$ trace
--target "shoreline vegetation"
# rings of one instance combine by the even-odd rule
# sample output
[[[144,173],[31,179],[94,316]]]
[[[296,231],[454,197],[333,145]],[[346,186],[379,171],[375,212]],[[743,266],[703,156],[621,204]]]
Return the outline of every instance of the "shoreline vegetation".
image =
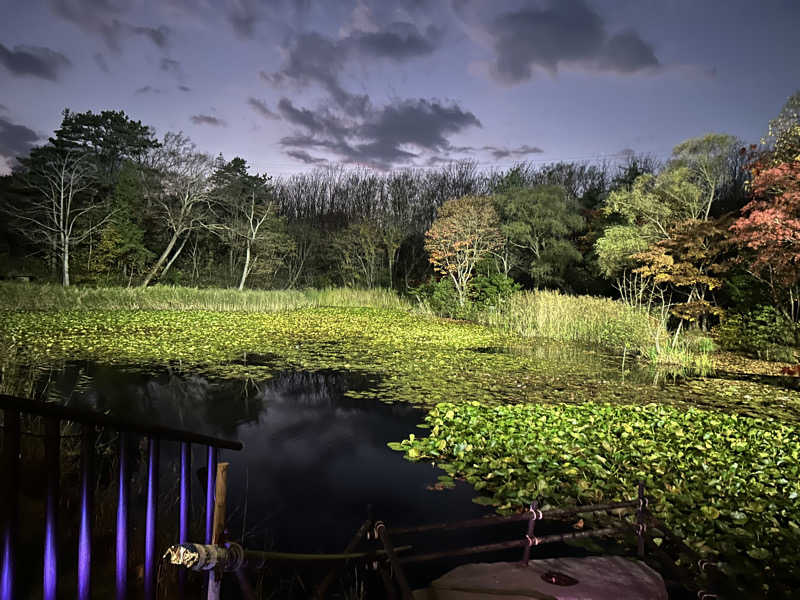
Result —
[[[711,337],[693,332],[670,333],[661,315],[614,300],[541,291],[515,292],[493,308],[474,313],[472,321],[436,317],[426,306],[385,289],[362,290],[333,288],[321,290],[246,291],[155,286],[148,288],[94,288],[0,282],[0,345],[3,392],[23,395],[34,388],[30,367],[79,360],[138,368],[165,364],[215,377],[265,378],[282,369],[351,371],[375,377],[375,389],[347,393],[353,397],[420,404],[429,410],[422,436],[389,442],[411,460],[428,460],[444,470],[442,488],[461,478],[475,486],[479,501],[506,512],[537,497],[551,504],[621,499],[641,476],[658,499],[658,515],[702,553],[714,558],[748,590],[768,591],[800,584],[800,562],[790,550],[800,544],[800,395],[791,378],[778,376],[780,363],[763,363],[717,351]],[[681,354],[678,376],[657,378],[659,349]]]

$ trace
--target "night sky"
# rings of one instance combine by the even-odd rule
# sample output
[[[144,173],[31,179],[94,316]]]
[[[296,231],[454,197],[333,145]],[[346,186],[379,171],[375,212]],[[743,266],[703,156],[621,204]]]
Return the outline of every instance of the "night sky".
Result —
[[[65,106],[74,111],[117,109],[156,128],[159,137],[168,131],[185,131],[204,152],[245,157],[257,171],[283,175],[337,162],[382,168],[435,166],[451,159],[472,158],[483,168],[506,167],[518,161],[591,160],[618,157],[632,150],[665,158],[676,142],[711,131],[736,135],[746,142],[757,142],[788,97],[800,87],[800,0],[548,0],[521,2],[449,0],[0,0],[0,164],[45,140],[59,124]]]

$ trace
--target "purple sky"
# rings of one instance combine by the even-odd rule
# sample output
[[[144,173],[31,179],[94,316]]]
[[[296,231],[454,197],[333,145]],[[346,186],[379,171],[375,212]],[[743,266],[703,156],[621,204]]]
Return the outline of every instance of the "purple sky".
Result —
[[[143,0],[2,0],[0,27],[0,165],[53,133],[66,106],[74,111],[119,109],[155,128],[160,138],[167,131],[184,131],[207,153],[245,157],[257,171],[283,175],[338,161],[384,168],[435,165],[444,160],[472,158],[485,168],[506,167],[520,160],[544,161],[606,158],[628,149],[664,158],[680,140],[712,131],[732,134],[756,143],[790,94],[800,88],[800,3],[795,0],[555,0],[500,2],[476,0]]]

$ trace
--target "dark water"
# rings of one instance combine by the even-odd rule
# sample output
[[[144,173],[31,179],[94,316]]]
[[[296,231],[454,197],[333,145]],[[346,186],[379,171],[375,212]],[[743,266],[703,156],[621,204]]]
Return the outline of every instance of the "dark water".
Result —
[[[42,371],[37,378],[36,395],[45,399],[106,412],[142,423],[154,423],[242,441],[245,447],[242,452],[222,451],[221,460],[229,462],[228,521],[230,538],[242,541],[247,548],[299,552],[340,552],[367,516],[367,505],[372,505],[374,517],[393,527],[476,517],[491,511],[470,501],[476,494],[470,485],[459,482],[453,490],[437,491],[429,489],[443,472],[426,463],[411,463],[385,443],[402,440],[411,433],[426,434],[415,426],[423,421],[424,411],[406,404],[387,405],[373,400],[348,398],[344,393],[367,389],[378,381],[349,373],[280,373],[264,380],[216,380],[165,369],[146,372],[76,362],[57,370]],[[164,442],[161,449],[161,489],[163,493],[160,544],[167,545],[175,540],[172,518],[177,490],[177,444]],[[443,539],[429,538],[412,540],[416,549],[432,549],[510,539],[481,529]],[[192,460],[196,476],[193,485],[194,535],[201,537],[205,473],[203,448],[196,448]],[[419,585],[453,566],[454,562],[432,564],[408,572],[413,584]]]

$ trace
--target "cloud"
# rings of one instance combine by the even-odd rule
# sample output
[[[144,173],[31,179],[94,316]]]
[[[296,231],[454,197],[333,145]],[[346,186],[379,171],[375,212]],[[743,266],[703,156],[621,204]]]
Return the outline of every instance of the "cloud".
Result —
[[[326,158],[316,157],[311,156],[308,152],[301,150],[290,150],[285,153],[291,157],[301,161],[307,164],[312,164],[317,165],[327,163],[329,162]]]
[[[182,79],[183,75],[182,67],[180,62],[166,57],[163,57],[160,61],[160,70],[168,73],[173,76],[179,80]]]
[[[12,158],[26,155],[40,138],[38,134],[29,128],[24,126],[13,123],[7,119],[0,117],[0,156],[7,158]]]
[[[8,110],[8,109],[5,105],[1,104],[0,105],[0,112],[7,112]]]
[[[0,43],[0,63],[15,76],[27,76],[36,77],[52,81],[58,81],[62,70],[71,66],[70,60],[63,54],[45,47],[31,46],[15,46],[13,51]]]
[[[276,120],[280,120],[281,116],[271,110],[264,101],[251,97],[250,97],[247,102],[253,109],[263,117],[267,119]]]
[[[185,85],[179,85],[178,88],[181,91],[186,92],[190,92],[191,90],[191,88]]]
[[[106,73],[110,73],[110,69],[106,60],[104,56],[100,53],[96,53],[92,56],[95,62],[102,71]]]
[[[148,39],[160,49],[164,49],[169,45],[170,29],[165,26],[153,27],[133,25],[119,18],[130,9],[131,3],[126,0],[50,0],[49,4],[53,13],[65,20],[72,23],[87,33],[100,36],[111,50],[117,53],[121,51],[121,41],[125,38],[137,36],[142,36]]]
[[[278,104],[278,109],[285,120],[298,126],[302,131],[281,139],[279,143],[290,151],[314,149],[327,151],[344,162],[364,164],[385,170],[399,163],[410,163],[422,153],[445,151],[452,149],[448,137],[471,127],[481,127],[481,123],[474,114],[453,103],[447,104],[434,100],[416,99],[396,100],[389,104],[379,108],[370,107],[365,115],[354,119],[341,117],[325,107],[316,111],[296,107],[284,97]]]
[[[366,31],[357,28],[338,40],[312,31],[292,37],[283,48],[287,58],[279,71],[269,74],[262,71],[259,76],[270,85],[280,86],[288,82],[303,85],[317,84],[327,91],[338,106],[350,115],[364,115],[368,108],[369,99],[366,95],[354,94],[344,89],[339,79],[347,63],[356,57],[370,60],[383,59],[401,62],[432,54],[440,44],[441,30],[433,26],[427,27],[423,33],[412,23],[395,21],[380,29]]]
[[[227,123],[222,119],[212,116],[208,115],[198,114],[190,117],[191,122],[198,125],[209,125],[219,127],[227,127]]]
[[[135,95],[150,94],[150,93],[154,94],[158,94],[162,93],[162,89],[155,88],[149,85],[139,88],[135,91]]]
[[[594,71],[609,71],[625,75],[658,68],[660,64],[651,45],[641,39],[637,33],[630,29],[611,36],[607,33],[603,19],[582,0],[547,0],[540,8],[528,7],[499,15],[486,28],[492,40],[495,57],[490,70],[494,78],[503,83],[511,85],[530,79],[536,70],[543,70],[555,75],[560,67],[578,67]]]
[[[519,157],[543,152],[542,148],[530,146],[526,144],[516,148],[512,148],[491,146],[483,146],[481,149],[485,151],[490,152],[495,159],[499,159],[511,157]]]

